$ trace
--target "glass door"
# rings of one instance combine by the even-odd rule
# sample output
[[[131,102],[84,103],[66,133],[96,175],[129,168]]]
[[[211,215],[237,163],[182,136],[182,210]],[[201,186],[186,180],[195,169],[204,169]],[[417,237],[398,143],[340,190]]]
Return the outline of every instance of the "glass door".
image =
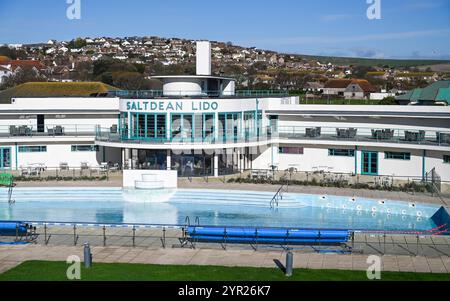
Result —
[[[362,151],[362,174],[365,175],[378,175],[378,153],[376,152],[366,151]]]

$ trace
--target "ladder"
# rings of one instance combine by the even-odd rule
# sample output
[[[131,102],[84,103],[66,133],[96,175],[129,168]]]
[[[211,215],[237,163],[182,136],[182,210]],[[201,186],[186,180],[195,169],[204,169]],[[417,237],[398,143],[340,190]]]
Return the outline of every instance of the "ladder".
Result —
[[[270,202],[270,207],[271,209],[275,209],[278,208],[279,204],[279,200],[282,200],[283,198],[283,193],[288,191],[288,183],[285,184],[281,185],[281,186],[273,197]]]

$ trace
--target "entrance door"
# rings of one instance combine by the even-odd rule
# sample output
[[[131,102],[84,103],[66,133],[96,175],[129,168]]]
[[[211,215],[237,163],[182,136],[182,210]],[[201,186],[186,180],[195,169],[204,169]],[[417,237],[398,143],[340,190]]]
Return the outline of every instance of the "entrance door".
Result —
[[[378,175],[378,152],[362,151],[362,174],[365,175]]]
[[[45,116],[43,115],[37,115],[37,132],[41,133],[45,132]]]

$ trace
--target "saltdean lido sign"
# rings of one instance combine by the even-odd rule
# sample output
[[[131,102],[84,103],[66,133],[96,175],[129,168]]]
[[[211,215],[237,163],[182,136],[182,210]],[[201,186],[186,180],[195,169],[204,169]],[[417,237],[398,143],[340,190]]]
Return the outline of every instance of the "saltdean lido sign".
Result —
[[[144,101],[126,101],[126,111],[140,111],[145,112],[158,111],[165,112],[163,111],[176,112],[180,112],[187,111],[185,112],[194,111],[217,111],[219,107],[218,102],[212,101],[186,101],[188,100],[180,101]]]

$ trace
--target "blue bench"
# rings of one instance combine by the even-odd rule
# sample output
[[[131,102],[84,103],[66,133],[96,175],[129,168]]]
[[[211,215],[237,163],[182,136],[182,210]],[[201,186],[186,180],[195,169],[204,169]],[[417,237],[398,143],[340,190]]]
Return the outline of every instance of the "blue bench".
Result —
[[[275,245],[287,245],[332,246],[346,246],[353,234],[347,230],[317,230],[295,229],[261,228],[237,228],[215,227],[188,226],[185,230],[185,242],[189,242],[194,243],[199,242],[222,243],[258,244]]]

